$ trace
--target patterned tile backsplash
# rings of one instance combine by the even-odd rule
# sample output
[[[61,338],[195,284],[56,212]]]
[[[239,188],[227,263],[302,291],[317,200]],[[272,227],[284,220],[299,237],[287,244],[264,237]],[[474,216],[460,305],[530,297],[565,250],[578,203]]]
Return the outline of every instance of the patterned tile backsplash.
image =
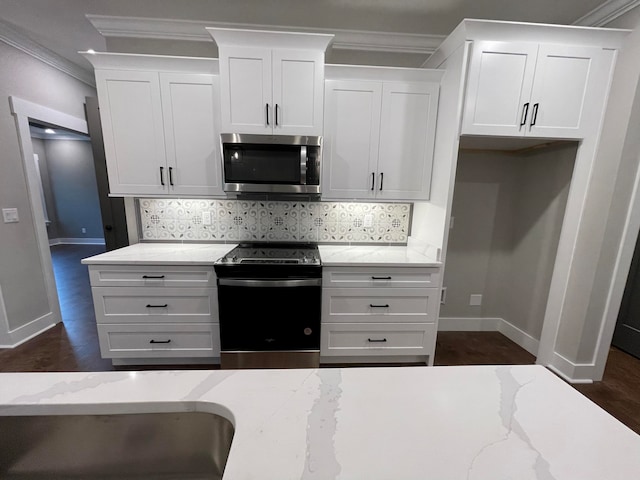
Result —
[[[411,203],[370,203],[234,200],[172,199],[139,199],[139,209],[142,240],[169,240],[210,242],[265,241],[342,243],[383,243],[406,244],[409,233],[411,214]],[[211,223],[204,221],[210,215]],[[367,220],[371,220],[370,227]]]

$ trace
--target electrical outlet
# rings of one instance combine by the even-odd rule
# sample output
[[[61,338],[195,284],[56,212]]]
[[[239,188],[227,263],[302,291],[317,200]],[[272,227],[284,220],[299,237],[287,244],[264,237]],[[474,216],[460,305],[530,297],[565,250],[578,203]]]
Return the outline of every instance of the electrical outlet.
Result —
[[[443,306],[446,302],[446,295],[447,287],[442,287],[441,294],[440,304],[441,303]]]
[[[202,224],[205,225],[211,225],[212,221],[211,212],[209,211],[203,211],[202,214]]]
[[[84,228],[81,228],[81,233],[86,234],[86,228],[82,227]]]
[[[373,214],[365,214],[364,217],[363,221],[363,225],[365,228],[369,228],[373,226]]]
[[[4,223],[15,223],[19,222],[19,217],[18,213],[17,208],[3,208],[2,210]]]
[[[482,294],[471,294],[470,296],[469,305],[472,306],[481,306],[482,304]]]

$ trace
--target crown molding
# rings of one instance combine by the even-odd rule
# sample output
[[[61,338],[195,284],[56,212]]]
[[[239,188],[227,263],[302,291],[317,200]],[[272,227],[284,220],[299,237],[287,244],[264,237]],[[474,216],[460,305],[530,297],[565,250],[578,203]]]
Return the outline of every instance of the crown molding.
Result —
[[[600,27],[605,26],[612,21],[636,7],[640,5],[640,0],[608,0],[603,3],[582,17],[573,22],[573,25]]]
[[[68,75],[69,75],[90,86],[95,87],[95,79],[93,73],[79,66],[36,42],[29,37],[27,33],[15,26],[4,21],[0,20],[0,41],[1,41],[17,49]]]
[[[368,31],[299,27],[200,21],[92,15],[85,15],[89,21],[99,33],[106,37],[120,37],[209,42],[213,40],[205,28],[228,28],[255,30],[295,32],[330,34],[335,36],[331,46],[335,49],[375,51],[404,53],[431,54],[440,44],[446,36]]]

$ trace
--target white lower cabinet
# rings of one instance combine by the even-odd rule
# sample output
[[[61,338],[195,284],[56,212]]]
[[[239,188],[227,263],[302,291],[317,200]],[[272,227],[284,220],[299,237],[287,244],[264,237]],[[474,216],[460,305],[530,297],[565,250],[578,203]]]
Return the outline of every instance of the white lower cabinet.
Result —
[[[365,363],[402,361],[406,362],[423,361],[432,366],[435,347],[439,301],[439,269],[419,267],[328,267],[323,270],[322,324],[321,329],[321,363],[361,362]]]
[[[196,266],[90,265],[89,270],[101,353],[103,358],[111,358],[116,363],[155,363],[212,362],[220,356],[217,292],[213,268]]]

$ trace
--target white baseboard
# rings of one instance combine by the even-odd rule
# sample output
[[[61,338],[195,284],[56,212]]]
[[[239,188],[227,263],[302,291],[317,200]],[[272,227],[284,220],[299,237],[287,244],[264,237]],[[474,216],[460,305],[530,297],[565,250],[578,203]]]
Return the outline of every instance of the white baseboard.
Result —
[[[64,244],[91,245],[105,245],[105,241],[104,238],[56,238],[54,239],[49,239],[49,245],[52,246]]]
[[[54,313],[50,312],[22,326],[8,332],[7,338],[8,342],[5,344],[0,345],[0,348],[15,348],[56,325],[60,321],[56,319]]]
[[[539,344],[538,340],[512,324],[501,318],[463,317],[441,317],[438,323],[438,331],[498,331],[533,355],[537,355]]]
[[[554,351],[552,363],[546,366],[551,370],[569,383],[581,384],[588,383],[593,383],[593,376],[595,369],[595,364],[576,364]]]

